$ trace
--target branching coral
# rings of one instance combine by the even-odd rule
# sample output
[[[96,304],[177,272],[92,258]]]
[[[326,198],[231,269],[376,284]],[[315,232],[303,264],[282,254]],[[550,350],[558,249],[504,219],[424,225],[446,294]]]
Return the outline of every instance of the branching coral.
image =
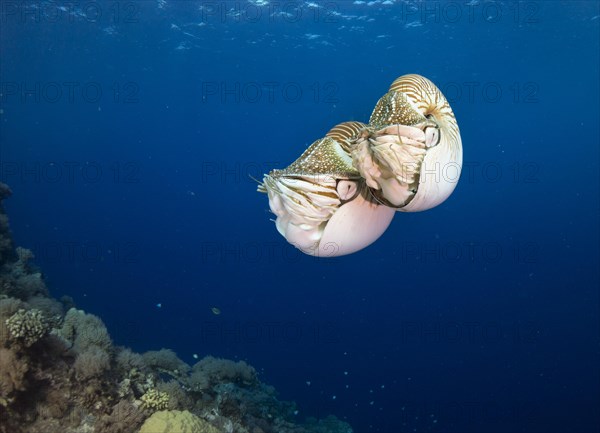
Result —
[[[146,409],[153,412],[161,410],[168,409],[169,405],[169,395],[165,392],[158,391],[157,389],[149,389],[140,399],[142,402],[142,406]]]
[[[18,311],[5,321],[9,334],[9,338],[23,342],[28,347],[35,343],[46,335],[49,329],[48,325],[41,311],[36,309],[27,310],[23,309],[19,309]]]

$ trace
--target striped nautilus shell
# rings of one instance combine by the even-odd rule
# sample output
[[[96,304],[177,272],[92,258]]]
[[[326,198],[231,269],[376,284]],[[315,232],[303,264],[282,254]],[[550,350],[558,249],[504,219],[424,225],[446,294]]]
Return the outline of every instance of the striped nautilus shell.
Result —
[[[273,170],[266,176],[258,189],[268,194],[270,209],[276,217],[275,223],[279,232],[289,242],[305,253],[315,256],[326,257],[340,256],[352,253],[364,248],[376,240],[388,227],[394,215],[394,210],[377,202],[372,196],[365,181],[354,167],[350,154],[350,144],[367,125],[357,122],[346,122],[333,127],[325,137],[314,142],[294,163],[282,170]]]
[[[322,138],[312,143],[298,159],[285,169],[273,170],[265,176],[257,190],[268,194],[270,209],[276,217],[275,223],[279,232],[290,243],[305,253],[321,257],[341,256],[361,250],[379,238],[388,227],[396,211],[416,212],[432,208],[444,201],[453,191],[459,178],[462,164],[462,145],[459,130],[453,113],[446,99],[432,82],[420,75],[406,75],[394,80],[388,92],[376,104],[368,125],[358,122],[346,122],[335,126]]]
[[[438,88],[429,80],[419,75],[412,74],[400,77],[393,82],[388,92],[377,103],[370,118],[369,127],[363,131],[360,138],[352,146],[352,154],[354,165],[364,178],[378,200],[401,211],[412,212],[426,210],[436,206],[449,197],[458,182],[462,165],[462,144],[456,119],[446,99]]]

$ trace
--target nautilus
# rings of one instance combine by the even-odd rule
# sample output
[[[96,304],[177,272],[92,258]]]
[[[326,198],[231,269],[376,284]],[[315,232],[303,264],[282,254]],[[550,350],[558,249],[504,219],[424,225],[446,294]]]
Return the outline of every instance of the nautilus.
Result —
[[[270,211],[276,216],[275,223],[278,231],[288,242],[307,254],[320,257],[333,257],[354,253],[373,243],[385,232],[397,211],[414,212],[430,209],[440,204],[451,195],[459,179],[462,165],[462,143],[458,126],[450,105],[439,89],[429,80],[419,75],[403,75],[394,81],[385,95],[379,99],[367,124],[355,121],[341,123],[333,127],[325,136],[312,143],[299,158],[286,168],[273,170],[264,177],[257,190],[268,195]]]

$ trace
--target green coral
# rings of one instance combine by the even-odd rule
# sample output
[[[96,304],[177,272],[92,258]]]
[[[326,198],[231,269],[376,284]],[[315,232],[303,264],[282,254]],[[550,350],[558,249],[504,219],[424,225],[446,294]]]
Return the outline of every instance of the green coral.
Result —
[[[11,338],[22,341],[27,347],[30,346],[42,338],[47,334],[49,327],[41,311],[37,309],[26,310],[24,309],[20,309],[5,321],[7,327]]]
[[[220,433],[220,431],[195,415],[187,411],[160,411],[155,413],[145,421],[138,433]]]
[[[169,395],[165,392],[158,391],[158,390],[154,388],[147,391],[141,398],[142,403],[144,408],[153,411],[160,411],[169,408]]]

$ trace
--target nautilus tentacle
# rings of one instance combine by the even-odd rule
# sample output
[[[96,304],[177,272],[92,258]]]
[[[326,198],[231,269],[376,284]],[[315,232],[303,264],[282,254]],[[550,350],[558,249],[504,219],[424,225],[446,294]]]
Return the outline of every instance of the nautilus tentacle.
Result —
[[[268,193],[270,210],[276,215],[276,226],[279,232],[289,242],[305,253],[316,256],[327,257],[339,256],[352,253],[364,248],[380,237],[389,225],[394,215],[394,209],[381,205],[374,199],[359,172],[354,168],[350,154],[350,144],[366,126],[359,122],[346,122],[331,129],[325,137],[316,141],[290,166],[282,170],[272,170],[264,179],[257,190]]]
[[[378,102],[371,116],[369,127],[351,144],[351,153],[355,167],[373,191],[374,196],[383,203],[406,212],[422,211],[437,206],[451,194],[457,184],[462,165],[462,144],[457,122],[447,100],[436,86],[426,78],[414,74],[400,77],[393,82],[388,92]]]

